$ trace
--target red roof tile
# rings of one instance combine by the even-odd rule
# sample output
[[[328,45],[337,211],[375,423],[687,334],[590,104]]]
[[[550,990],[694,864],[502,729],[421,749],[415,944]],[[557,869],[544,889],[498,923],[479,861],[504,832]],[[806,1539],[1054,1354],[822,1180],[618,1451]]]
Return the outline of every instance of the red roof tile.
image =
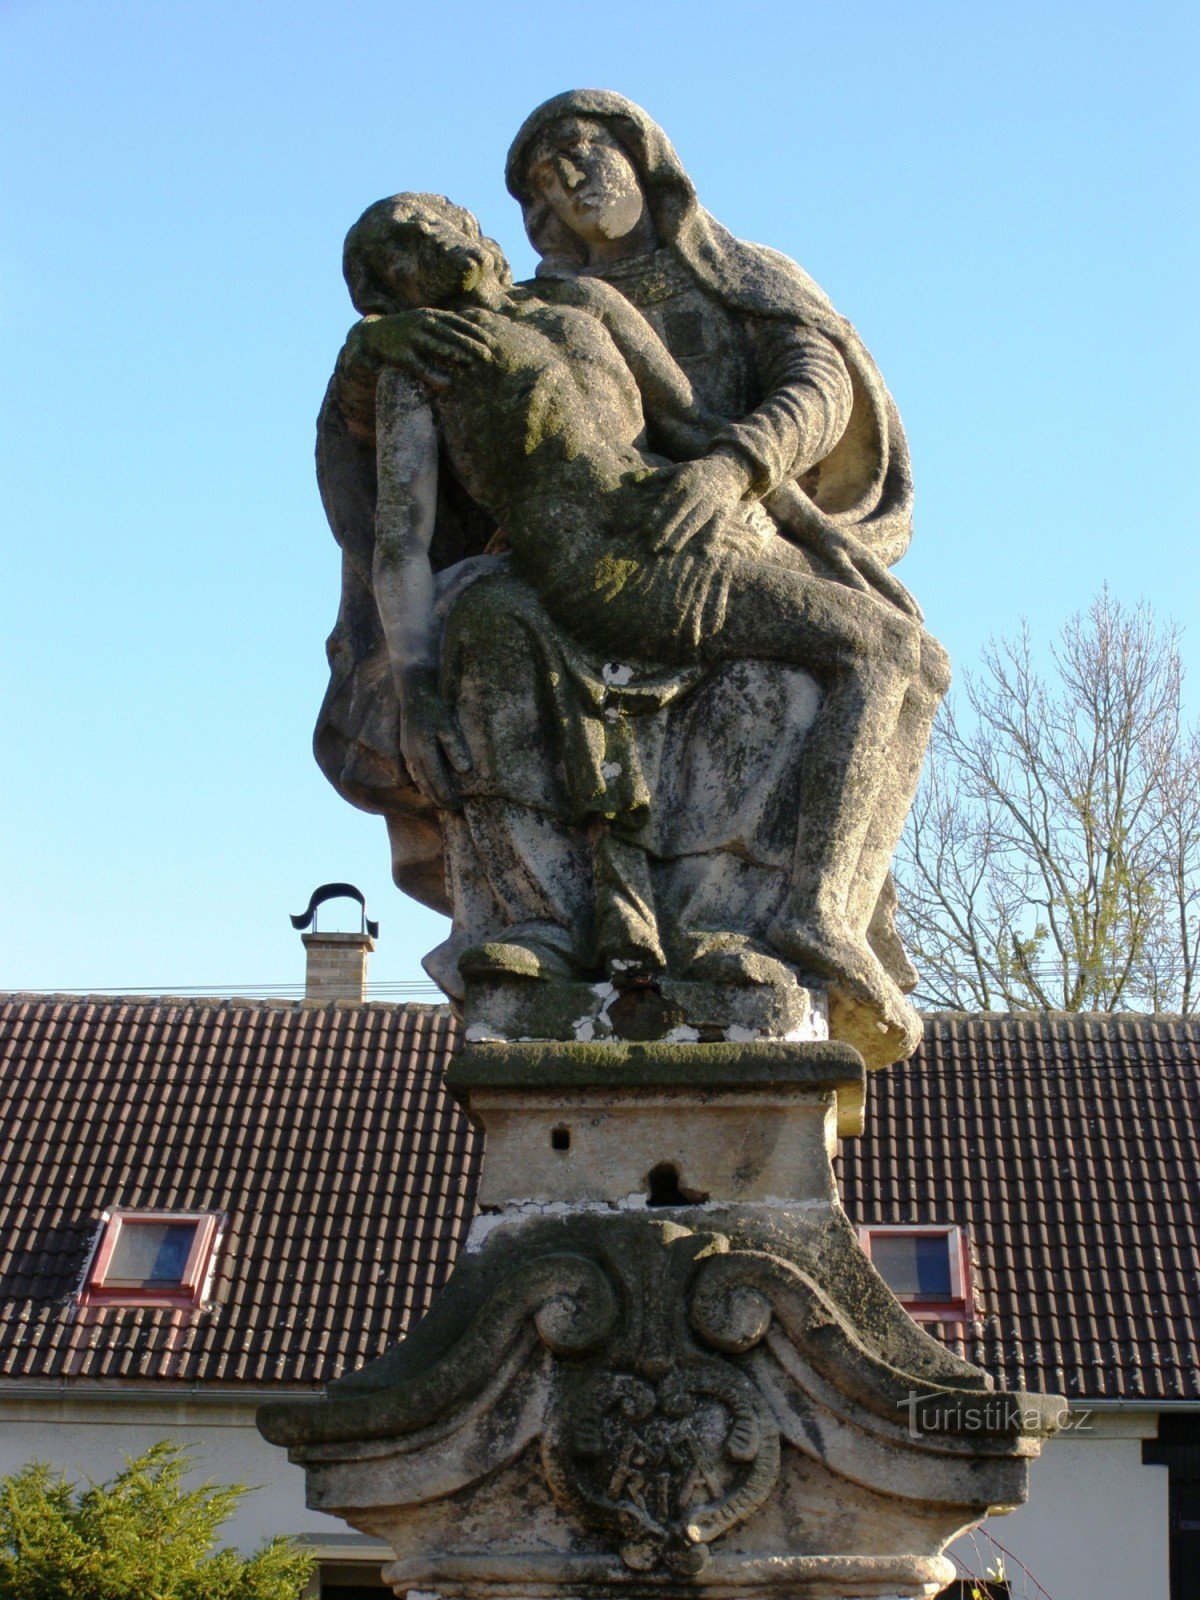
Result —
[[[414,1006],[15,997],[0,1006],[0,1370],[4,1378],[158,1379],[221,1384],[319,1384],[381,1353],[427,1305],[449,1270],[472,1216],[477,1137],[441,1089],[440,1076],[453,1042],[452,1021],[443,1009]],[[71,1300],[107,1206],[217,1210],[229,1218],[218,1252],[210,1309],[178,1316],[160,1308],[76,1310]]]
[[[974,1263],[977,1320],[972,1327],[930,1327],[961,1354],[987,1368],[1001,1385],[1095,1399],[1200,1400],[1200,1017],[945,1014],[928,1017],[924,1046],[912,1061],[871,1077],[866,1136],[845,1143],[839,1165],[846,1209],[857,1223],[949,1222],[967,1227]]]
[[[440,1086],[455,1030],[444,1009],[409,1005],[9,996],[0,1012],[0,1378],[317,1386],[379,1354],[421,1315],[449,1271],[472,1215],[480,1142]],[[1200,1164],[1200,1018],[940,1015],[927,1019],[926,1041],[915,1061],[872,1077],[866,1136],[846,1142],[839,1165],[848,1212],[859,1223],[955,1222],[968,1228],[974,1260],[977,1324],[933,1330],[1008,1385],[1096,1398],[1200,1399],[1200,1234],[1196,1204]],[[230,1220],[217,1257],[211,1309],[181,1314],[154,1308],[77,1310],[71,1302],[104,1210],[111,1205],[222,1211]]]

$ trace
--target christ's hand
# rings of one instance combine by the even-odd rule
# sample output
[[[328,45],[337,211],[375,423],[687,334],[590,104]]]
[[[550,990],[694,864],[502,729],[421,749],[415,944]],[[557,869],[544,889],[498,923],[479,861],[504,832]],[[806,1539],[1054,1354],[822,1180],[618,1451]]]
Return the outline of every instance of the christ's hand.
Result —
[[[405,670],[401,690],[401,753],[414,784],[425,797],[442,809],[456,809],[459,803],[455,776],[471,771],[471,759],[461,733],[439,693],[436,668],[420,666]]]

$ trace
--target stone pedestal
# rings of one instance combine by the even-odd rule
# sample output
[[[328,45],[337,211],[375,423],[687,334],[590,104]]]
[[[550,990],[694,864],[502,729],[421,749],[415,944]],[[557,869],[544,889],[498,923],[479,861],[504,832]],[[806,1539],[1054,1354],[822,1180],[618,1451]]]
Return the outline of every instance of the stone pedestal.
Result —
[[[450,1087],[488,1134],[478,1220],[449,1284],[422,1323],[384,1358],[333,1385],[326,1401],[265,1406],[259,1426],[307,1470],[309,1504],[389,1542],[396,1558],[384,1571],[397,1594],[458,1600],[598,1600],[599,1596],[932,1597],[954,1574],[942,1550],[964,1527],[1026,1498],[1028,1469],[1063,1402],[994,1392],[987,1377],[919,1330],[870,1266],[839,1203],[830,1162],[838,1132],[855,1132],[862,1114],[864,1066],[847,1045],[776,1044],[477,1044],[466,1047],[449,1072]]]

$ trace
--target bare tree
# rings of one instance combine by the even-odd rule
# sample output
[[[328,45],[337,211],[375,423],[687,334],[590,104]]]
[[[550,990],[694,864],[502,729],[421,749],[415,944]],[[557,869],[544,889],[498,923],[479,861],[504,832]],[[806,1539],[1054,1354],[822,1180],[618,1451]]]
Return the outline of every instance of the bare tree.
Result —
[[[1184,726],[1178,629],[1160,625],[1148,605],[1129,610],[1105,590],[1088,611],[1068,621],[1053,652],[1055,672],[1048,680],[1035,669],[1028,630],[988,646],[979,672],[964,681],[967,716],[948,704],[935,728],[927,770],[897,861],[904,935],[923,976],[917,998],[925,1004],[954,1009],[1195,1010],[1200,984],[1200,733]]]

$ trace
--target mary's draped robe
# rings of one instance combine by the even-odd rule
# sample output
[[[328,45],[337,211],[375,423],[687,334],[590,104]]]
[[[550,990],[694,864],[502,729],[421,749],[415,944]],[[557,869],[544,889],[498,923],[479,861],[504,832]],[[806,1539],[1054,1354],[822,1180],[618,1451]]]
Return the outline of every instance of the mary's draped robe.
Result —
[[[329,645],[331,679],[314,739],[321,768],[346,798],[387,818],[397,885],[455,920],[452,936],[429,960],[430,971],[451,995],[462,993],[456,962],[461,951],[519,927],[586,971],[597,932],[617,922],[633,945],[661,940],[670,969],[683,973],[713,935],[739,935],[756,947],[785,895],[798,831],[794,781],[820,690],[808,673],[774,663],[747,661],[711,668],[666,669],[632,650],[624,661],[590,658],[546,613],[534,591],[486,549],[496,533],[443,466],[432,559],[444,597],[443,688],[472,754],[461,810],[440,815],[412,784],[399,754],[399,714],[371,584],[375,472],[369,397],[335,374],[321,412],[317,461],[327,514],[343,551],[342,605]],[[857,334],[801,269],[777,252],[735,239],[698,205],[692,185],[662,131],[633,104],[605,91],[579,91],[546,103],[523,125],[509,155],[508,181],[543,260],[536,287],[552,297],[555,280],[582,272],[556,222],[524,183],[526,155],[543,130],[565,115],[600,120],[629,154],[642,183],[659,242],[654,254],[617,263],[603,275],[647,316],[710,409],[729,420],[725,437],[754,463],[766,509],[794,540],[827,521],[850,532],[886,564],[899,558],[910,537],[912,492],[906,443],[894,405]],[[821,408],[811,402],[848,375],[850,391],[828,449],[796,479],[787,453]],[[867,845],[856,911],[864,928],[876,909],[891,847]],[[886,918],[876,915],[876,949],[895,973]],[[813,572],[832,577],[813,554]]]

